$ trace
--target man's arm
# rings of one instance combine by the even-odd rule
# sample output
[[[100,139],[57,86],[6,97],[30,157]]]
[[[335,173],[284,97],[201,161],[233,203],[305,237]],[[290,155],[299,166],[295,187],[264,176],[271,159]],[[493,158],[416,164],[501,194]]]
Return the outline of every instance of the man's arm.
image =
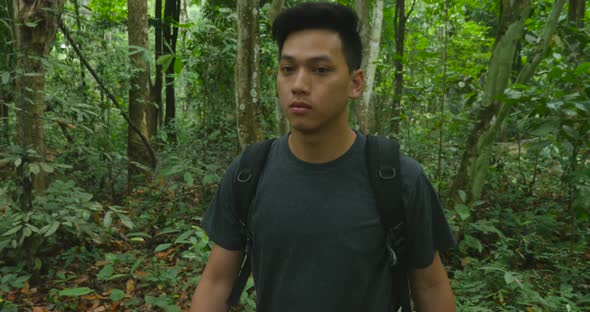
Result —
[[[418,312],[440,311],[441,312],[453,312],[457,310],[454,302],[454,298],[446,272],[441,262],[438,251],[436,251],[431,265],[423,269],[415,269],[410,275],[410,281],[414,303]]]
[[[240,268],[243,252],[228,250],[215,244],[212,248],[207,264],[192,298],[191,308],[190,312],[226,312],[229,308],[227,301],[231,292],[235,278],[236,278]]]

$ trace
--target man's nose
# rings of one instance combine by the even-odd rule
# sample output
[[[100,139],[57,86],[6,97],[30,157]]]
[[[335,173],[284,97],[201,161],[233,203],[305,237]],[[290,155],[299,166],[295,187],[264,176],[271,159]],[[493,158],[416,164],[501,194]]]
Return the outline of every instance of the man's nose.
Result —
[[[306,70],[299,70],[295,75],[292,87],[292,92],[295,94],[305,94],[309,93],[311,85],[310,77],[309,72],[308,74]]]

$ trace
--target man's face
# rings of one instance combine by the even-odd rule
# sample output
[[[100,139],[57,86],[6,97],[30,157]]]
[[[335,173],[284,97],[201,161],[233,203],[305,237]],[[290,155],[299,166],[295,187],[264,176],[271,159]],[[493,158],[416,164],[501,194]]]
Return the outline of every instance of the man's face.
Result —
[[[290,34],[284,42],[280,59],[277,80],[278,95],[281,107],[287,116],[293,130],[308,133],[313,133],[332,126],[347,126],[348,99],[360,97],[363,86],[363,74],[361,70],[349,71],[343,52],[340,38],[337,33],[327,30],[305,30]]]

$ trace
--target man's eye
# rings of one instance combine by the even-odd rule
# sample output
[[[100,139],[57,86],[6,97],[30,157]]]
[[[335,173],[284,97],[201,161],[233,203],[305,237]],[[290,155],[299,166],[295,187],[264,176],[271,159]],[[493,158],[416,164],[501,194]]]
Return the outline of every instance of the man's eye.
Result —
[[[288,66],[282,66],[280,69],[281,72],[284,73],[291,73],[295,71],[294,67]]]
[[[329,68],[325,67],[318,67],[313,70],[317,73],[323,74],[326,73],[330,71]]]

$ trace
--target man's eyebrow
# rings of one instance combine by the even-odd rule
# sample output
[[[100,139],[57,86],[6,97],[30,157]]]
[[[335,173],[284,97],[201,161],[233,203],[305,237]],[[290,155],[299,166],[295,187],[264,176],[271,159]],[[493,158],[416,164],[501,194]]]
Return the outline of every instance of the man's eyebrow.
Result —
[[[306,61],[310,62],[314,62],[327,61],[331,62],[333,60],[327,55],[320,55],[318,56],[312,57]],[[293,56],[289,55],[284,55],[283,53],[280,58],[281,61],[294,61],[297,59]]]

